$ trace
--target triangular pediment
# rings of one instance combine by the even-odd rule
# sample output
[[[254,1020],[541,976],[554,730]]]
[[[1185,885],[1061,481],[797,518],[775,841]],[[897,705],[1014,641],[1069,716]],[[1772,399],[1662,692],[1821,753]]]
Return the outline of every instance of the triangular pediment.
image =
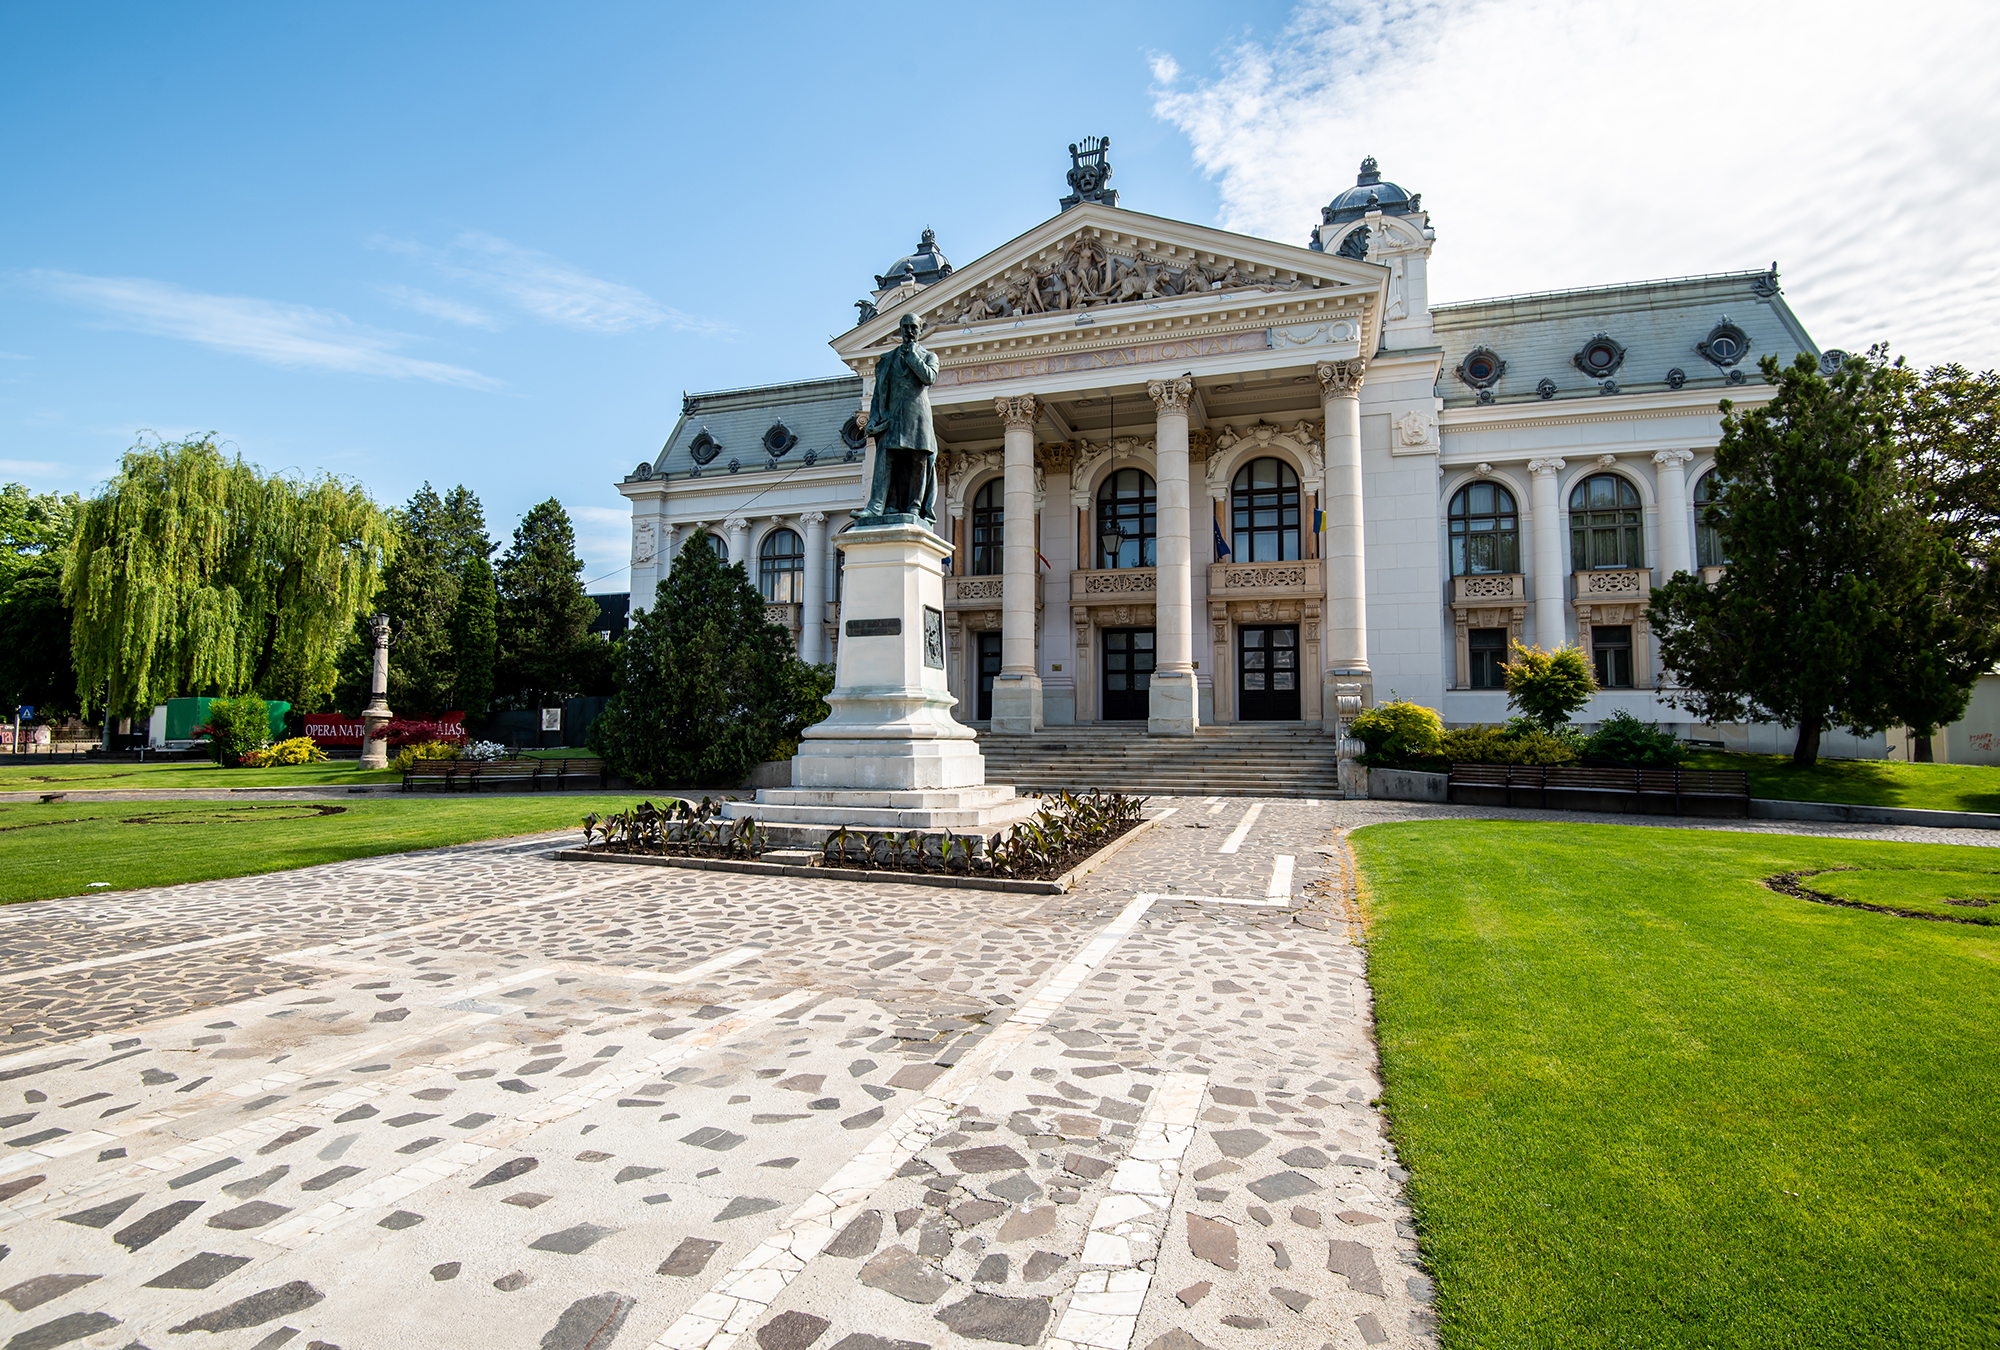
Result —
[[[926,288],[909,287],[880,297],[878,315],[832,341],[837,354],[859,372],[896,340],[901,315],[914,312],[924,324],[924,343],[939,351],[947,365],[1004,347],[1077,340],[1079,328],[1184,328],[1211,322],[1221,313],[1255,306],[1260,316],[1299,323],[1329,312],[1347,315],[1357,346],[1372,351],[1390,273],[1385,266],[1091,202],[1055,216]]]

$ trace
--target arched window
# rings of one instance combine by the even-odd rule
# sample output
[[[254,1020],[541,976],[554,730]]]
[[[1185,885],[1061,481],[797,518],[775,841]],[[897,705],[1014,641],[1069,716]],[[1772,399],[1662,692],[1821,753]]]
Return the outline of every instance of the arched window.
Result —
[[[1235,562],[1295,560],[1300,558],[1300,495],[1297,475],[1287,463],[1267,456],[1253,461],[1236,472],[1232,489],[1232,550]]]
[[[972,509],[970,544],[970,575],[1000,575],[1003,571],[1004,481],[996,478],[983,486],[975,496]]]
[[[710,532],[707,536],[709,544],[716,557],[725,564],[729,561],[728,546],[723,537]]]
[[[804,551],[801,537],[793,530],[781,528],[772,530],[762,540],[759,552],[759,585],[763,598],[774,603],[798,603],[803,601]]]
[[[1101,566],[1108,568],[1135,568],[1156,566],[1157,495],[1154,478],[1138,469],[1121,469],[1108,476],[1098,492],[1096,545]]]
[[[1516,573],[1520,572],[1518,515],[1515,501],[1507,490],[1491,482],[1475,482],[1456,491],[1447,509],[1452,576]]]
[[[1697,567],[1725,566],[1728,562],[1716,526],[1710,523],[1712,516],[1719,515],[1723,496],[1723,483],[1714,470],[1704,473],[1696,484],[1693,495],[1696,525],[1696,553]]]
[[[1632,484],[1622,476],[1606,473],[1592,475],[1576,485],[1570,497],[1573,571],[1643,567],[1641,499]]]

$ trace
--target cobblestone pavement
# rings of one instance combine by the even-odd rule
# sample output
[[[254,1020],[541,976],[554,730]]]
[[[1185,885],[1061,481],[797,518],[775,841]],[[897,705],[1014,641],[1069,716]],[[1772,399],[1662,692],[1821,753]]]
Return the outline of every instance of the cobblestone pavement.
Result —
[[[240,880],[15,906],[0,921],[0,1305],[0,1350],[444,1346],[562,1350],[888,1350],[993,1344],[1155,1350],[1429,1345],[1429,1295],[1380,1114],[1363,954],[1347,924],[1351,880],[1342,831],[1374,821],[1478,816],[1606,822],[1617,818],[1374,803],[1184,799],[1073,896],[1043,897],[552,862],[549,838],[400,855]],[[1618,823],[1987,844],[1982,832],[1627,818]]]

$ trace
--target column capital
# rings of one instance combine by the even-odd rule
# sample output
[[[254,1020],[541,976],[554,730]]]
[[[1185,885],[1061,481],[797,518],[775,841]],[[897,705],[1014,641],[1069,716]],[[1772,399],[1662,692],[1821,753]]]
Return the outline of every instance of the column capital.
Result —
[[[1007,430],[1031,430],[1038,413],[1038,404],[1034,395],[1023,395],[1017,397],[995,398],[995,408]]]
[[[809,527],[824,525],[827,519],[825,512],[814,510],[805,512],[800,517],[801,523]]]
[[[1670,449],[1657,452],[1652,457],[1655,464],[1663,467],[1678,465],[1683,466],[1693,459],[1693,452],[1683,449]]]
[[[1366,361],[1357,359],[1347,361],[1321,362],[1316,365],[1315,373],[1325,396],[1358,398],[1359,390],[1364,378]]]
[[[748,532],[752,525],[749,519],[742,515],[737,515],[730,518],[726,523],[726,528],[732,532]]]
[[[1079,457],[1078,444],[1072,440],[1038,444],[1036,448],[1036,457],[1039,466],[1049,473],[1068,473],[1072,471]]]
[[[1148,395],[1156,405],[1157,414],[1187,414],[1194,390],[1194,383],[1190,376],[1185,375],[1171,379],[1150,381],[1147,386]]]
[[[1527,467],[1531,474],[1539,476],[1552,476],[1563,470],[1566,466],[1566,461],[1560,458],[1544,458],[1530,460]]]

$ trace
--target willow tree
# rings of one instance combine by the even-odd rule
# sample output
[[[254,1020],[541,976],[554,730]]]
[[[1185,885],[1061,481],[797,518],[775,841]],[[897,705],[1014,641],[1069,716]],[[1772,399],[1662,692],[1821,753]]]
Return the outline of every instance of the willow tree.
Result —
[[[332,688],[338,655],[357,617],[377,589],[393,540],[389,517],[357,485],[326,475],[311,479],[263,474],[240,458],[227,458],[210,437],[135,444],[106,490],[83,506],[62,581],[73,615],[72,640],[80,700],[116,716],[141,710],[169,696],[257,692],[311,707]]]

